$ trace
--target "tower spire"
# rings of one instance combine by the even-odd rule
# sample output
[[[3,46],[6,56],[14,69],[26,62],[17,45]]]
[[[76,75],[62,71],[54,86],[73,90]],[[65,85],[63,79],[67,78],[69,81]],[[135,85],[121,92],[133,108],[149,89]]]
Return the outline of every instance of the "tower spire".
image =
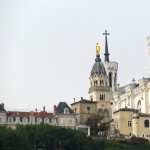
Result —
[[[109,62],[109,55],[110,55],[108,50],[108,46],[107,37],[109,34],[106,29],[105,32],[103,34],[105,37],[105,53],[104,54],[105,58],[105,62]]]

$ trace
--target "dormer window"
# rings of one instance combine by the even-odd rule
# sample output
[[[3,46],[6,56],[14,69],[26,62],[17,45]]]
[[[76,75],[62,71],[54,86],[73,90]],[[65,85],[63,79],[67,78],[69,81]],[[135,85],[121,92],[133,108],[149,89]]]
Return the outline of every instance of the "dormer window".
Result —
[[[64,109],[64,114],[69,114],[69,110],[66,106]]]

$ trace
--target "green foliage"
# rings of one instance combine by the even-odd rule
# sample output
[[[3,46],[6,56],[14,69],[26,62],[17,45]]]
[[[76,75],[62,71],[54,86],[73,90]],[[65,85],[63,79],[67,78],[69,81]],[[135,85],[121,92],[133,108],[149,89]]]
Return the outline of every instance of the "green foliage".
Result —
[[[133,136],[130,140],[129,142],[133,144],[148,144],[150,142],[146,139]]]
[[[34,125],[18,126],[15,130],[13,129],[0,126],[0,150],[36,150],[40,149],[45,150],[94,150],[96,149],[91,149],[91,145],[94,145],[95,143],[92,139],[88,138],[84,133],[74,130],[63,128],[56,127],[47,125],[41,125]],[[99,147],[101,147],[100,144]]]
[[[129,141],[110,141],[99,139],[92,139],[91,137],[87,137],[84,133],[74,130],[63,128],[46,125],[40,124],[42,125],[35,125],[17,126],[16,130],[9,128],[7,128],[3,126],[0,126],[0,150],[52,150],[141,150],[141,149],[145,150],[149,150],[150,148],[150,144],[147,144],[148,140],[147,142],[143,142],[143,139],[135,138],[135,137]]]

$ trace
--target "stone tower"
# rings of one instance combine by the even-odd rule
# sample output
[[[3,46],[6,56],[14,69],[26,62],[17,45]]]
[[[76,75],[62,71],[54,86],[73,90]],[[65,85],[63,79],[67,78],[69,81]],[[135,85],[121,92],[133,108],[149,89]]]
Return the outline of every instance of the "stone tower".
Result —
[[[112,91],[116,91],[117,89],[117,75],[118,67],[118,63],[113,61],[114,62],[110,61],[109,57],[110,53],[109,55],[108,44],[107,37],[109,34],[106,29],[105,32],[103,34],[105,37],[105,50],[104,57],[105,57],[104,61],[105,59],[104,64],[105,68],[107,73],[109,86]]]
[[[111,120],[112,116],[111,106],[112,104],[112,94],[111,89],[109,85],[109,80],[104,64],[101,59],[100,56],[100,47],[98,43],[97,42],[96,49],[96,55],[95,62],[92,68],[89,79],[90,79],[90,83],[89,94],[91,101],[97,102],[96,103],[96,111],[105,118],[105,121],[107,121]]]
[[[95,62],[92,68],[89,79],[90,79],[90,84],[89,93],[91,101],[108,101],[110,99],[109,94],[110,93],[109,82],[108,77],[106,72],[105,67],[102,61],[101,62],[100,54],[97,50],[96,55]],[[97,42],[97,44],[96,48],[97,47],[99,46]]]

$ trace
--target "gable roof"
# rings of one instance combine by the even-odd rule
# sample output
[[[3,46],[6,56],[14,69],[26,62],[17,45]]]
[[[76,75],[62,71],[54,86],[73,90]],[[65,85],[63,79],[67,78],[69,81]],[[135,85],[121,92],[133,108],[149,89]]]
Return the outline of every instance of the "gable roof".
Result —
[[[68,105],[66,102],[59,102],[59,103],[56,107],[55,113],[58,114],[64,114],[64,110],[66,107],[69,111],[69,113],[73,113],[73,111]]]

